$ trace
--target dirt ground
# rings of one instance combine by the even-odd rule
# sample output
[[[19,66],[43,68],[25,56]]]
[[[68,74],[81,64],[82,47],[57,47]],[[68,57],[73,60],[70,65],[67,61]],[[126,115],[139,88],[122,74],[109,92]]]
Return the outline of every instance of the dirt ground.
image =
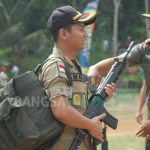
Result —
[[[139,93],[138,93],[135,98],[134,102],[130,103],[121,103],[117,105],[113,105],[113,101],[112,104],[112,105],[107,107],[107,106],[105,107],[109,113],[110,113],[115,117],[118,119],[118,125],[116,130],[114,130],[109,127],[107,127],[107,135],[112,136],[116,136],[131,135],[135,135],[135,134],[139,129],[140,124],[137,123],[135,117],[136,114],[139,101]],[[148,106],[144,105],[143,110],[143,119],[142,124],[143,122],[143,125],[147,118],[147,107]]]
[[[139,125],[141,124],[139,124],[134,120],[121,120],[118,122],[118,126],[116,130],[114,130],[108,127],[107,130],[107,134],[110,136],[114,136],[129,135],[135,135],[135,134],[139,129]]]

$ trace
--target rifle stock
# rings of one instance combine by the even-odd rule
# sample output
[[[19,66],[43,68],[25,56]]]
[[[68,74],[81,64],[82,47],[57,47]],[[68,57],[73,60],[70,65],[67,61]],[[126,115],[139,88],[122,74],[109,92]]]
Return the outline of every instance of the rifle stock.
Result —
[[[102,121],[107,125],[112,128],[115,129],[117,128],[118,120],[119,119],[117,119],[107,112],[107,110],[103,107],[105,101],[108,96],[106,92],[105,91],[104,87],[108,84],[115,83],[117,79],[118,79],[120,74],[121,74],[125,67],[127,59],[127,56],[134,44],[133,40],[126,51],[126,54],[122,60],[120,60],[117,58],[115,58],[115,62],[112,66],[110,70],[104,80],[102,84],[100,85],[99,86],[96,92],[90,97],[89,101],[91,102],[90,105],[84,114],[84,116],[90,119],[91,119],[104,113],[106,113],[106,117],[101,120]],[[79,129],[77,129],[77,134],[69,150],[77,150],[80,145],[84,139],[84,138],[88,136],[88,134],[89,134],[87,130]]]

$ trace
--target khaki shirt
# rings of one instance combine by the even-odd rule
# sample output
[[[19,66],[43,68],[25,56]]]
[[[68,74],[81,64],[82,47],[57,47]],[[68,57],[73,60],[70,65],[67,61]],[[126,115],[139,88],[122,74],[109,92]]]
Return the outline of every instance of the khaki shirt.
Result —
[[[132,49],[128,56],[128,60],[130,64],[140,64],[143,69],[144,73],[145,80],[147,88],[146,95],[146,99],[147,105],[149,109],[149,115],[150,113],[150,43],[148,42],[144,42],[146,43],[138,44],[132,48]]]
[[[70,59],[67,58],[62,51],[54,47],[53,50],[52,56],[55,56],[52,58],[47,62],[46,62],[42,68],[42,73],[41,71],[40,78],[41,82],[43,82],[44,88],[50,100],[61,95],[68,97],[67,102],[67,103],[73,107],[79,112],[83,115],[87,107],[87,84],[83,79],[82,75]],[[66,125],[64,130],[61,136],[60,137],[49,150],[69,150],[70,147],[76,135],[75,128]],[[65,66],[63,62],[60,58],[64,59],[68,64],[72,77],[73,81],[73,85],[72,90],[68,87],[67,82],[66,70]],[[86,150],[86,148],[82,142],[78,150]],[[85,142],[88,146],[91,144],[89,135]],[[77,61],[75,62],[79,65]]]

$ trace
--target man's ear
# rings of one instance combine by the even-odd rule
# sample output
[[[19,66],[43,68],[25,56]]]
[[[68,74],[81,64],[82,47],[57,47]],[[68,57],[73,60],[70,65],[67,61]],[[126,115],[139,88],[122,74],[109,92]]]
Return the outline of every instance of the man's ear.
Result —
[[[62,29],[59,30],[59,34],[62,39],[66,40],[67,38],[67,34],[68,34],[67,30],[66,30],[62,28]]]

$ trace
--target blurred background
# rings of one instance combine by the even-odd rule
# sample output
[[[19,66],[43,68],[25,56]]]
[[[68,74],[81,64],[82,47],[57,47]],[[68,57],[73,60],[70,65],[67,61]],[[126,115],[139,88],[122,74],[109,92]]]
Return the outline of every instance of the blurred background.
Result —
[[[89,0],[0,0],[0,67],[4,69],[8,77],[8,81],[13,77],[17,76],[29,70],[33,70],[36,65],[42,62],[51,54],[54,43],[53,42],[50,32],[47,27],[47,21],[52,11],[57,7],[65,5],[71,5],[81,12],[85,13],[89,13],[93,11],[97,14],[97,19],[89,34],[90,38],[90,48],[82,52],[88,52],[88,57],[84,58],[80,52],[76,57],[81,64],[86,74],[85,69],[101,60],[118,55],[126,51],[131,41],[135,41],[135,43],[140,43],[144,41],[149,37],[148,32],[146,29],[146,25],[148,21],[140,14],[149,13],[149,0],[97,0],[93,1]],[[110,139],[109,150],[140,150],[144,149],[144,139],[134,137],[134,132],[138,130],[138,125],[135,120],[135,116],[138,100],[139,102],[139,93],[143,80],[143,72],[140,66],[133,67],[127,68],[125,70],[117,82],[117,89],[113,100],[107,103],[106,106],[115,117],[126,122],[119,122],[119,130],[115,131],[108,130],[108,138]],[[147,113],[146,108],[144,108],[145,119],[146,121]],[[118,97],[121,93],[125,97]],[[85,59],[87,63],[81,62]],[[129,146],[127,148],[123,145]],[[122,142],[118,141],[122,140]]]
[[[19,74],[21,74],[28,70],[32,70],[36,65],[46,59],[51,53],[53,45],[53,41],[50,33],[46,26],[50,13],[57,7],[64,5],[70,5],[74,7],[82,13],[86,7],[88,3],[93,2],[89,0],[47,0],[48,1],[40,0],[1,0],[0,3],[0,66],[4,66],[7,67],[7,73],[11,79],[14,75],[12,71],[13,66],[17,66],[19,69]],[[110,57],[117,55],[125,51],[132,40],[133,40],[137,43],[141,42],[147,39],[146,22],[145,18],[140,15],[147,12],[149,7],[149,2],[142,0],[100,0],[97,7],[97,20],[93,31],[88,65],[92,65],[101,60]],[[134,79],[135,84],[135,88],[139,88],[142,82],[141,73],[142,75],[142,70],[137,66],[137,75]],[[129,76],[125,76],[124,81],[127,82],[120,86],[128,86],[126,83],[133,79]],[[129,74],[128,69],[123,74]],[[77,58],[80,62],[79,54],[78,53]]]

